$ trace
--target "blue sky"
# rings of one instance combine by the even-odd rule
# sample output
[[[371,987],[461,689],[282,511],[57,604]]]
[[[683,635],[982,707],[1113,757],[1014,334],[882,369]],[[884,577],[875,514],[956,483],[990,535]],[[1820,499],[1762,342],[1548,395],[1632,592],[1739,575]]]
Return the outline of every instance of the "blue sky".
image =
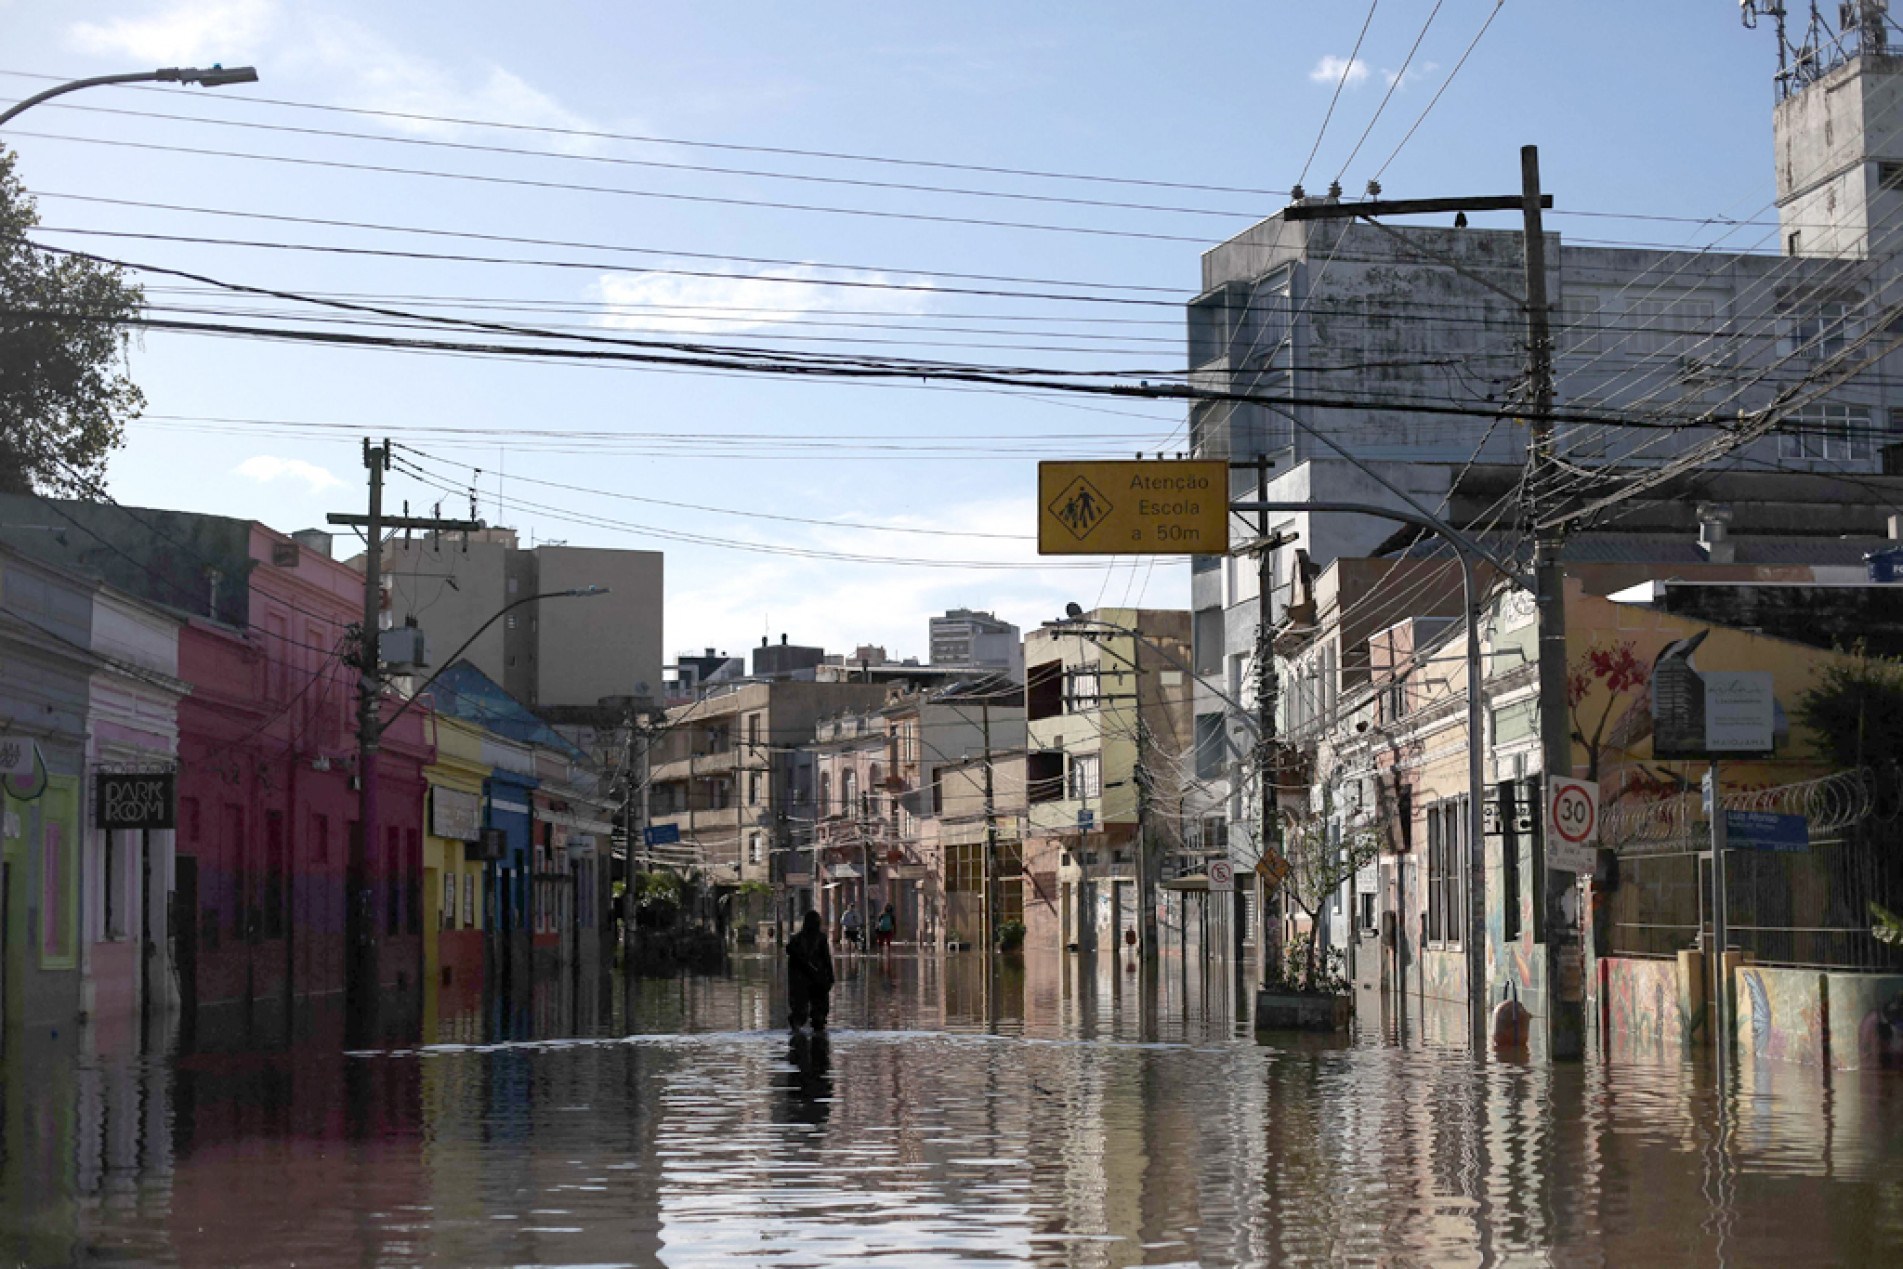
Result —
[[[1389,197],[1514,191],[1520,145],[1535,142],[1560,211],[1693,217],[1760,214],[1770,201],[1771,35],[1742,29],[1732,0],[1568,4],[1507,0],[1458,77],[1448,78],[1496,0],[1444,0],[1412,57],[1433,1],[1311,0],[1296,3],[1027,5],[541,3],[375,4],[244,0],[0,1],[0,101],[66,78],[180,63],[257,64],[264,81],[244,89],[98,89],[35,109],[6,131],[50,229],[43,241],[280,291],[368,296],[398,307],[648,337],[838,349],[844,336],[864,353],[1067,368],[1170,369],[1182,363],[1180,302],[1197,290],[1199,251],[1277,209],[1276,196],[1055,179],[577,135],[657,138],[1262,190],[1381,180]],[[1122,455],[1181,443],[1179,406],[1061,401],[995,392],[808,382],[320,347],[154,332],[131,355],[149,409],[112,465],[112,493],[126,503],[219,511],[295,530],[362,503],[361,436],[393,434],[441,484],[477,487],[481,515],[539,539],[667,551],[667,648],[746,647],[766,632],[843,651],[867,642],[922,656],[926,617],[955,605],[987,608],[1028,627],[1076,602],[1186,606],[1187,565],[1162,559],[1040,568],[1030,540],[1036,458]],[[1560,215],[1549,223],[1570,239],[1701,245],[1722,233],[1687,222]],[[284,302],[205,295],[152,275],[153,300],[194,321],[250,321]],[[1049,290],[1145,303],[1036,302],[961,294],[947,273],[1050,280]],[[176,240],[208,239],[563,262],[570,267],[405,259]],[[392,476],[391,498],[463,513],[468,504],[407,471]],[[1013,566],[982,569],[838,560],[837,554]],[[657,539],[655,528],[810,556]],[[958,187],[1012,198],[881,188],[838,181]],[[1038,223],[1054,230],[943,223],[905,215]],[[1389,156],[1441,86],[1447,91],[1390,163]],[[635,164],[745,168],[751,176]],[[1733,250],[1766,236],[1756,228],[1724,239]]]

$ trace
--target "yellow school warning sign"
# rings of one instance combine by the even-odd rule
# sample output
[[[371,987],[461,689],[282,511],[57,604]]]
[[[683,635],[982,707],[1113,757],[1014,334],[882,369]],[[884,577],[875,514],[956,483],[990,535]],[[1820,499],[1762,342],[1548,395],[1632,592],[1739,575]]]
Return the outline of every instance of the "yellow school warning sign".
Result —
[[[1227,461],[1125,460],[1039,463],[1038,549],[1040,554],[1226,554],[1228,550]]]

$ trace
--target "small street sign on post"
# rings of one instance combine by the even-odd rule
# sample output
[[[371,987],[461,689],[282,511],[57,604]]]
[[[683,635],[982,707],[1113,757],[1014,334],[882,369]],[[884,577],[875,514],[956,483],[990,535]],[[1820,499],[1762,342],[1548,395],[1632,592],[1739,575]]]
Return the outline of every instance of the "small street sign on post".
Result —
[[[1234,868],[1229,860],[1214,860],[1209,863],[1207,871],[1208,885],[1211,892],[1229,893],[1234,891]]]
[[[1566,777],[1554,776],[1547,779],[1546,862],[1549,870],[1578,873],[1592,873],[1598,837],[1598,787],[1596,782]]]
[[[1810,845],[1808,820],[1805,816],[1726,809],[1725,814],[1725,842],[1730,848],[1792,853],[1809,851]]]
[[[1040,462],[1038,480],[1038,549],[1040,554],[1227,554],[1229,548],[1228,465],[1226,460],[1122,460],[1085,462]]]

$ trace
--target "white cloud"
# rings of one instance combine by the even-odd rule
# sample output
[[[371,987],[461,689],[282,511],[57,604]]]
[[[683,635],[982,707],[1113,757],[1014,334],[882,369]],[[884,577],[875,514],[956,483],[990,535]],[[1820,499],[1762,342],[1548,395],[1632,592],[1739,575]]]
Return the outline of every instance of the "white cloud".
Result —
[[[306,482],[309,493],[316,494],[345,484],[340,478],[321,466],[299,459],[257,454],[233,468],[233,473],[263,483],[270,483],[286,477]]]
[[[693,277],[654,272],[604,275],[595,285],[596,297],[612,311],[596,320],[604,326],[643,332],[702,336],[744,333],[800,321],[804,318],[836,310],[893,315],[915,315],[927,312],[931,297],[926,289],[878,289],[882,287],[930,288],[922,279],[865,271],[824,270],[811,266],[794,266],[749,274]],[[835,332],[847,338],[868,332],[845,328]],[[825,285],[822,280],[864,284],[844,287]]]
[[[1367,64],[1359,58],[1347,59],[1331,54],[1323,56],[1309,74],[1311,81],[1323,84],[1332,84],[1343,82],[1350,88],[1357,87],[1368,79],[1371,73]]]
[[[149,12],[145,17],[76,23],[69,31],[71,43],[82,51],[156,65],[222,63],[259,65],[267,83],[322,83],[327,97],[337,104],[399,114],[471,119],[586,131],[598,126],[500,65],[452,67],[406,51],[363,24],[305,5],[290,6],[279,0],[185,0]],[[433,136],[461,135],[467,129],[426,119],[384,119],[383,125],[396,131]],[[586,138],[569,138],[558,145],[573,152],[593,148]]]
[[[226,64],[249,64],[279,17],[277,0],[199,0],[176,5],[142,18],[119,18],[103,22],[81,22],[71,28],[72,42],[83,51],[104,55],[118,55],[151,66]]]
[[[1431,74],[1439,68],[1440,64],[1430,61],[1401,72],[1385,70],[1381,72],[1385,81],[1396,87],[1397,91],[1406,91],[1410,85]]]

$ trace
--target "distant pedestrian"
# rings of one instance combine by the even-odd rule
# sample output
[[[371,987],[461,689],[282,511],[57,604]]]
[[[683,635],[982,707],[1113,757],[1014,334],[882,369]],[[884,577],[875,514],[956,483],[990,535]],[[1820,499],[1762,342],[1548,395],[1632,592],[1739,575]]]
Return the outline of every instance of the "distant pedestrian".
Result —
[[[859,948],[862,936],[862,919],[855,905],[849,904],[841,919],[841,928],[845,944],[850,949],[855,951]]]
[[[787,941],[789,1013],[790,1026],[796,1030],[810,1019],[814,1032],[824,1031],[829,1010],[830,992],[835,980],[834,968],[822,920],[816,911],[809,910],[804,917],[800,931]]]
[[[875,923],[875,946],[881,949],[889,949],[895,930],[895,912],[892,904],[887,903],[877,917]]]

